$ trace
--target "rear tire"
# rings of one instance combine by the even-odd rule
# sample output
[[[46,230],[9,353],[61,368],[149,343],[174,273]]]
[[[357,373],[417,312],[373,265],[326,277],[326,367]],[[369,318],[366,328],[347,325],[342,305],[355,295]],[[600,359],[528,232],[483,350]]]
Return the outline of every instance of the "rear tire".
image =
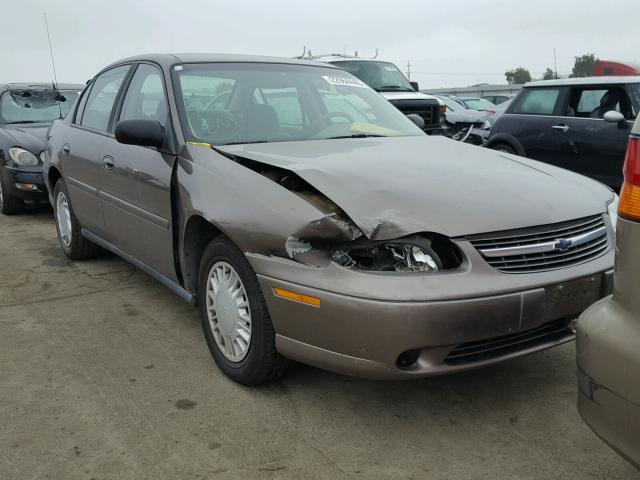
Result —
[[[253,270],[243,254],[225,236],[218,236],[208,245],[203,254],[199,271],[198,298],[203,330],[207,344],[215,362],[226,376],[238,383],[249,386],[264,384],[278,378],[286,369],[286,359],[279,354],[275,347],[275,333],[260,286]]]
[[[23,213],[25,209],[25,205],[23,201],[17,197],[11,196],[6,193],[6,189],[4,185],[4,181],[1,174],[0,177],[0,213],[7,215],[13,215]]]
[[[498,143],[492,146],[491,145],[491,149],[502,152],[515,155],[518,155],[515,149],[509,145],[505,143]]]
[[[54,191],[54,202],[53,207],[57,233],[60,245],[65,255],[69,258],[75,260],[85,260],[94,258],[101,253],[101,248],[81,235],[81,227],[71,207],[70,198],[63,179],[58,179]]]

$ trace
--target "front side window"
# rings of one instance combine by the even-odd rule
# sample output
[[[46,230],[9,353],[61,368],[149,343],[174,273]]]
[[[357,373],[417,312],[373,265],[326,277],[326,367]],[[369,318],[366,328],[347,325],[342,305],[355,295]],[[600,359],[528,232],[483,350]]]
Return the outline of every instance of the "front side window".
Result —
[[[543,115],[549,115],[553,114],[557,100],[559,96],[560,90],[547,88],[548,89],[527,89],[522,93],[522,97],[514,108],[513,113],[520,114]]]
[[[113,106],[120,88],[130,67],[129,64],[111,69],[103,73],[95,79],[85,105],[80,124],[86,127],[94,129],[98,131],[105,132],[108,130],[109,122]]]
[[[141,64],[136,70],[129,85],[122,105],[122,109],[120,115],[120,120],[156,120],[165,126],[167,120],[168,112],[167,102],[160,70],[155,67],[145,64]]]
[[[356,78],[346,72],[331,68],[296,65],[257,63],[212,63],[179,65],[173,68],[173,78],[182,126],[187,139],[219,145],[235,143],[295,141],[357,136],[392,136],[423,135],[424,133],[380,95]]]
[[[51,88],[29,88],[10,89],[0,96],[0,124],[51,123],[56,119],[65,117],[81,92],[77,90],[58,90]]]
[[[598,119],[603,119],[606,112],[611,111],[616,111],[621,112],[628,119],[633,118],[631,103],[623,87],[614,87],[608,88],[604,87],[588,88],[584,88],[576,87],[571,90],[567,104],[565,107],[565,116]]]

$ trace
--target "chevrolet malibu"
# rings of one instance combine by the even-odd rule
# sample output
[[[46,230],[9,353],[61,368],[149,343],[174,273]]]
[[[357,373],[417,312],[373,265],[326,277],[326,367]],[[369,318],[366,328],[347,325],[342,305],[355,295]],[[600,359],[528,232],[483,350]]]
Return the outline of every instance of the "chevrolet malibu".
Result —
[[[53,124],[45,157],[45,171],[62,251],[73,260],[89,259],[108,249],[150,274],[200,310],[205,338],[216,364],[230,379],[252,386],[279,376],[288,358],[342,373],[378,379],[418,378],[484,366],[573,340],[572,321],[587,307],[610,292],[613,261],[612,219],[616,197],[610,189],[582,176],[538,162],[427,135],[367,85],[338,67],[308,61],[227,55],[158,55],[129,58],[108,66],[94,77],[68,116]]]

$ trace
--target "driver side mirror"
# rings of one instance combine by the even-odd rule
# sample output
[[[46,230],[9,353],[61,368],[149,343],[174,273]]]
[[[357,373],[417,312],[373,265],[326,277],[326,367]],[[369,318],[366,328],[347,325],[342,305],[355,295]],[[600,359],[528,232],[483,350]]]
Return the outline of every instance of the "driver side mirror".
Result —
[[[165,137],[165,130],[161,123],[156,120],[124,120],[117,123],[115,127],[115,138],[119,143],[139,146],[160,148],[163,145]]]
[[[611,110],[611,111],[606,112],[603,117],[604,121],[608,123],[615,123],[620,124],[624,122],[625,122],[625,118],[623,114],[615,110]]]
[[[411,81],[410,83],[413,88],[416,92],[419,92],[419,86],[418,82],[414,81]]]
[[[424,120],[420,115],[416,114],[407,114],[406,116],[417,126],[422,130],[424,130],[425,126],[426,125]]]

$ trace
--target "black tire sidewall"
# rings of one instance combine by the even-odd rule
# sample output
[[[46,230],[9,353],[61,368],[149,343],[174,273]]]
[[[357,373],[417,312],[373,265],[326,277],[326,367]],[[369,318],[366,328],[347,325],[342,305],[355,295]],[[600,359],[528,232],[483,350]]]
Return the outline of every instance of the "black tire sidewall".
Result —
[[[260,383],[252,380],[263,367],[265,357],[270,358],[274,356],[269,350],[275,349],[274,332],[261,289],[256,276],[243,254],[225,237],[220,236],[213,240],[208,246],[203,254],[200,267],[198,281],[198,305],[200,310],[203,330],[208,347],[218,367],[228,376],[237,382],[245,384]],[[226,358],[216,343],[209,323],[206,306],[206,284],[209,273],[214,264],[220,261],[227,262],[236,270],[243,284],[249,300],[251,319],[251,338],[248,352],[244,359],[239,362],[233,362]]]

